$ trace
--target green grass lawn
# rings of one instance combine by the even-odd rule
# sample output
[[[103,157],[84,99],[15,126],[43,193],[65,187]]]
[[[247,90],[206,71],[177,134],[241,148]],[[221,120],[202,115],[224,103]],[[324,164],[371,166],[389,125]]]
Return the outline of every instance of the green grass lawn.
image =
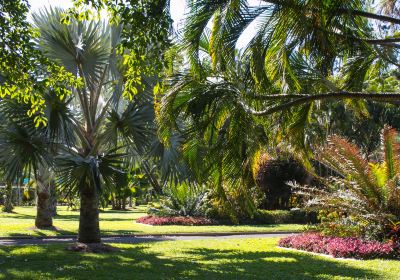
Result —
[[[57,245],[10,247],[0,247],[0,279],[149,279],[287,279],[400,279],[400,261],[380,260],[363,261],[355,260],[337,260],[327,257],[313,255],[306,253],[285,250],[276,247],[277,239],[235,239],[157,242],[129,245],[113,244],[123,251],[106,254],[86,254],[69,252],[65,251],[66,244]]]
[[[228,225],[206,226],[153,226],[136,223],[135,220],[141,216],[146,215],[145,208],[139,207],[132,211],[118,211],[106,210],[100,214],[100,227],[103,234],[149,234],[172,233],[209,232],[265,232],[288,231],[300,231],[305,227],[302,225],[293,224],[271,225],[246,225],[232,226]],[[58,207],[58,215],[54,220],[54,225],[57,230],[39,230],[34,228],[34,220],[36,213],[36,207],[16,207],[13,214],[0,213],[0,236],[19,236],[23,235],[42,236],[49,236],[71,234],[76,234],[78,229],[79,211],[67,211],[66,207]]]

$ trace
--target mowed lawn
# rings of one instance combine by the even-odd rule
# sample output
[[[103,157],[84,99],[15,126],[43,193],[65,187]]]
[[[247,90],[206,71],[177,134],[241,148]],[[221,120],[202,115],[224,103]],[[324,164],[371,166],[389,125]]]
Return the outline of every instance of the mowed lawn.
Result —
[[[133,210],[125,211],[114,211],[108,209],[100,213],[100,226],[103,235],[116,234],[153,234],[168,233],[223,232],[265,232],[288,231],[300,231],[304,229],[304,225],[291,224],[273,225],[241,225],[235,226],[227,225],[205,226],[153,226],[136,223],[135,220],[140,217],[146,215],[145,207],[138,207]],[[43,230],[34,228],[34,222],[36,211],[36,207],[16,207],[13,214],[0,213],[0,236],[49,236],[75,234],[77,233],[79,217],[79,211],[67,211],[67,207],[58,207],[58,214],[54,221],[55,230]]]
[[[311,254],[281,249],[276,246],[278,239],[274,238],[269,239],[234,239],[212,240],[178,241],[155,242],[130,245],[113,244],[123,251],[105,254],[84,254],[65,251],[66,244],[38,246],[0,247],[0,279],[150,279],[296,279],[400,279],[400,262],[388,260],[372,260],[368,261],[352,260],[336,260],[328,257],[312,255]]]

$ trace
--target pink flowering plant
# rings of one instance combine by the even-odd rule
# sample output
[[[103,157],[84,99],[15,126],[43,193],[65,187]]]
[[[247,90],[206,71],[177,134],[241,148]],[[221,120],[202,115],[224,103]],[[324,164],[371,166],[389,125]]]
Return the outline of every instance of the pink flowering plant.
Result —
[[[384,258],[400,258],[400,251],[398,245],[392,241],[389,241],[385,243],[374,241],[368,241],[352,237],[334,237],[324,236],[318,233],[306,233],[298,235],[294,235],[283,238],[279,241],[279,246],[282,247],[289,248],[330,255],[336,258],[350,258],[361,259]]]
[[[216,222],[210,219],[209,219],[202,217],[177,216],[165,217],[161,217],[149,215],[149,216],[140,217],[140,218],[135,221],[138,223],[161,226],[162,225],[182,225],[193,226],[208,225],[212,225],[216,224]]]

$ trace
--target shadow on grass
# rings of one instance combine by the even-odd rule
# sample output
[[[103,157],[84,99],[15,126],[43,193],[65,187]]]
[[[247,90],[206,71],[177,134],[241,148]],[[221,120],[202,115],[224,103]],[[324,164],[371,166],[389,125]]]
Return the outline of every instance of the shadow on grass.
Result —
[[[0,270],[0,278],[9,279],[54,279],[58,278],[79,279],[315,279],[340,277],[375,279],[382,277],[369,269],[360,269],[352,267],[345,263],[327,259],[321,259],[310,255],[291,252],[270,251],[260,252],[255,251],[249,252],[234,250],[216,250],[205,248],[178,249],[178,254],[173,254],[169,251],[159,251],[157,245],[142,244],[123,249],[121,252],[97,255],[65,252],[65,244],[33,247],[22,250],[18,247],[6,247],[0,248],[0,257],[3,261]],[[4,258],[7,254],[11,257]],[[17,249],[18,253],[12,251]]]
[[[48,228],[41,228],[41,229],[32,227],[34,228],[28,228],[25,232],[12,233],[8,233],[5,237],[9,238],[18,237],[40,237],[55,236],[72,235],[76,235],[77,233],[73,231],[65,230],[58,228],[54,227]]]

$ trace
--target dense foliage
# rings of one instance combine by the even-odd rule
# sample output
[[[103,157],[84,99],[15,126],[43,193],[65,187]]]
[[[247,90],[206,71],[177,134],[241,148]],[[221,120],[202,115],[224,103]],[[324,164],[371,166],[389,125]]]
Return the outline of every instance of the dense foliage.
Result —
[[[80,86],[81,82],[63,67],[52,62],[48,59],[32,43],[32,39],[39,37],[38,33],[28,21],[29,4],[27,0],[9,1],[11,0],[2,0],[0,3],[0,98],[10,98],[16,100],[21,103],[29,104],[27,112],[30,116],[34,116],[34,120],[37,126],[48,123],[46,117],[44,116],[45,102],[43,98],[43,93],[51,91],[55,95],[62,99],[71,93],[70,86]]]
[[[296,187],[299,194],[309,197],[306,206],[311,208],[340,213],[335,221],[345,227],[358,227],[359,234],[373,238],[383,238],[385,229],[391,222],[400,220],[400,190],[399,186],[400,170],[400,140],[397,131],[387,126],[382,130],[381,139],[381,149],[376,162],[369,162],[355,145],[338,136],[329,137],[328,144],[318,150],[317,155],[320,161],[334,170],[338,176],[327,179],[324,189],[317,189],[309,187]]]
[[[260,207],[267,209],[288,209],[293,206],[294,197],[292,195],[292,191],[291,186],[287,184],[287,182],[294,181],[300,184],[310,184],[313,180],[312,176],[299,161],[289,156],[280,155],[278,158],[274,159],[273,158],[266,160],[259,164],[256,170],[255,179],[257,184],[265,194],[266,198],[265,203]]]

